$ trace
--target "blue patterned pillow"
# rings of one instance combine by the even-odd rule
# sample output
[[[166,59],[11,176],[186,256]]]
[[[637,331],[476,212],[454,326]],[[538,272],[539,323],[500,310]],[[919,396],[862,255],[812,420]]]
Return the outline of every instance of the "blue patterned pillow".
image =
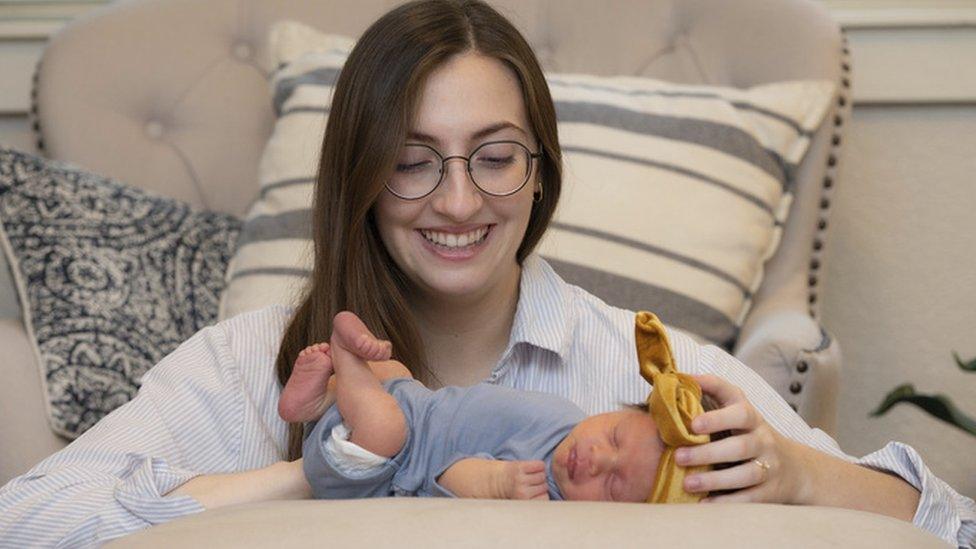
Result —
[[[241,220],[226,214],[193,210],[189,205],[143,191],[63,164],[8,149],[0,149],[0,241],[6,250],[29,336],[33,341],[47,391],[49,420],[54,432],[73,439],[137,393],[144,373],[198,330],[216,321],[219,298],[224,286],[224,273],[240,232]]]

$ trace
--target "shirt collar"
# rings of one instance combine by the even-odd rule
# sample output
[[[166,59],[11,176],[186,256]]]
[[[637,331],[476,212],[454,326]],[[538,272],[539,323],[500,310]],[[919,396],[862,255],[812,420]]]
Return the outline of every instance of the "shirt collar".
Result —
[[[565,362],[572,343],[572,336],[577,321],[576,310],[573,306],[574,294],[572,287],[560,278],[548,263],[534,252],[523,261],[520,282],[520,292],[512,331],[508,346],[509,350],[519,343],[526,343],[555,353]]]

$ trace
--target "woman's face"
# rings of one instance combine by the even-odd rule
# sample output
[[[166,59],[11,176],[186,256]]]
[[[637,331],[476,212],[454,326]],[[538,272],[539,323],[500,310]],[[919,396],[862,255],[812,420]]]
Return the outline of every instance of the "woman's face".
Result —
[[[537,162],[533,162],[530,180],[518,193],[502,198],[484,194],[472,182],[462,160],[452,160],[444,164],[445,174],[432,194],[408,202],[384,190],[376,204],[375,215],[379,233],[388,251],[422,297],[471,301],[488,297],[504,299],[502,293],[517,287],[518,273],[516,255],[529,221],[538,174]],[[512,70],[496,59],[471,52],[453,57],[430,75],[422,91],[417,112],[405,142],[430,145],[445,158],[454,155],[467,156],[483,142],[514,139],[535,153],[539,147],[530,129],[518,79]]]

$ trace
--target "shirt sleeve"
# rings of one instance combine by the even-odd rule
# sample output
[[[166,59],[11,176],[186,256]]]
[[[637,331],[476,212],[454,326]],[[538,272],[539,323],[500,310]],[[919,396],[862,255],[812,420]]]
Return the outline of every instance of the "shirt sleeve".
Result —
[[[916,526],[938,536],[947,542],[962,547],[973,547],[976,542],[976,505],[973,500],[958,493],[937,477],[926,467],[918,453],[908,445],[896,442],[889,443],[884,448],[858,459],[843,452],[835,440],[821,430],[812,428],[790,408],[787,402],[754,371],[716,346],[699,347],[699,360],[690,362],[694,367],[689,369],[692,373],[717,375],[740,387],[750,401],[772,427],[785,436],[841,459],[878,470],[895,474],[920,491],[920,500],[913,521]]]
[[[0,546],[92,547],[147,527],[204,510],[200,502],[189,496],[169,496],[165,495],[199,474],[233,471],[238,464],[244,398],[239,377],[219,325],[202,329],[147,372],[137,396],[99,421],[75,441],[0,488]]]

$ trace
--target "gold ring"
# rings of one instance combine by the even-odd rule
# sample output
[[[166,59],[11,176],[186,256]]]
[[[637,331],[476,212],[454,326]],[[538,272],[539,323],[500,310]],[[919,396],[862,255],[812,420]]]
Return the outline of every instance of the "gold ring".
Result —
[[[757,458],[752,460],[752,462],[759,466],[763,472],[763,481],[766,477],[766,474],[770,468],[770,465],[765,461]]]

